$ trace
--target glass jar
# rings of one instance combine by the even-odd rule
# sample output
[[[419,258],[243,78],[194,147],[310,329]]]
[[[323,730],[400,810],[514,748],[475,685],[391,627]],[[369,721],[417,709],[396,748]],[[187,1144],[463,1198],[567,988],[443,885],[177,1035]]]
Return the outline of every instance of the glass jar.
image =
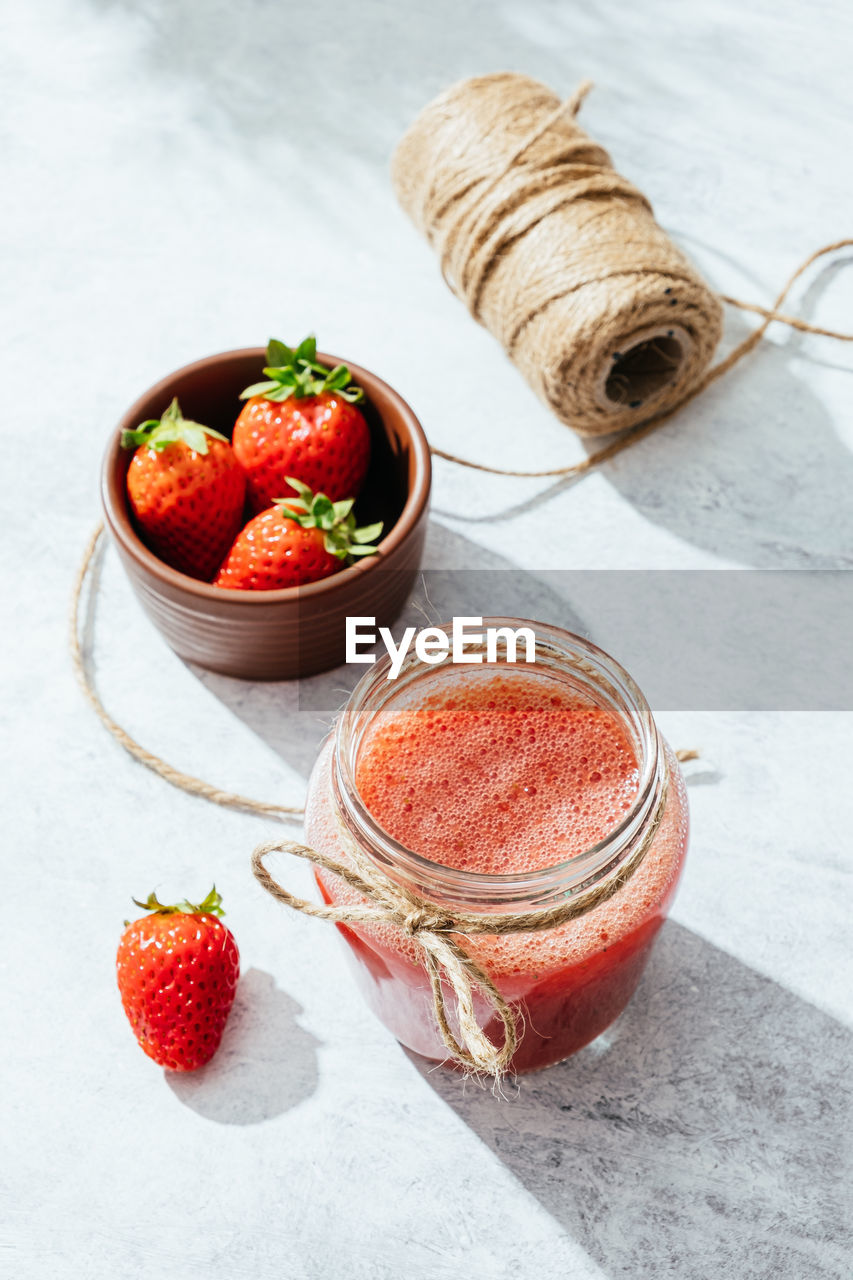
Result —
[[[365,805],[356,782],[360,755],[376,724],[437,693],[463,700],[477,682],[509,675],[505,644],[480,665],[427,665],[410,652],[396,680],[387,679],[391,661],[384,657],[371,668],[353,691],[311,773],[306,806],[307,843],[333,859],[346,861],[341,826],[383,873],[447,911],[523,913],[554,905],[616,875],[656,822],[660,824],[646,855],[628,880],[606,901],[579,919],[541,932],[467,936],[459,940],[518,1012],[521,1039],[509,1069],[520,1072],[538,1069],[568,1057],[601,1034],[621,1014],[636,989],[655,938],[669,910],[683,866],[689,833],[686,794],[678,762],[660,735],[644,695],[617,662],[588,641],[556,627],[518,619],[484,619],[484,627],[530,627],[536,635],[536,663],[514,663],[511,678],[535,682],[530,687],[597,707],[618,724],[636,759],[636,792],[611,830],[590,847],[552,865],[521,871],[512,868],[512,849],[505,849],[506,872],[490,873],[455,868],[422,856],[389,835]],[[448,1054],[437,1028],[430,984],[413,938],[392,926],[337,925],[348,945],[354,976],[369,1006],[402,1044],[428,1059],[446,1061]],[[358,901],[357,894],[328,871],[314,869],[324,902],[338,904]],[[491,1007],[476,999],[477,1016],[490,1040],[501,1045],[503,1030]]]

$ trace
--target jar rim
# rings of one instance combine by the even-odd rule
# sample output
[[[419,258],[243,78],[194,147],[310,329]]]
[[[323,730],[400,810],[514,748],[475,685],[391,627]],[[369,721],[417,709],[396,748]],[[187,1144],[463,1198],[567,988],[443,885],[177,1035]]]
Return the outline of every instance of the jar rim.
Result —
[[[337,812],[353,837],[386,874],[429,898],[470,909],[526,909],[579,893],[614,872],[634,848],[654,813],[663,790],[665,765],[661,739],[648,702],[634,680],[616,659],[582,636],[553,625],[530,619],[483,617],[482,628],[531,627],[536,636],[536,663],[515,663],[516,670],[549,669],[566,679],[571,674],[598,702],[604,701],[631,733],[640,775],[637,790],[628,811],[603,838],[579,853],[543,868],[523,872],[489,873],[454,868],[421,855],[391,836],[370,811],[357,788],[355,764],[365,723],[420,677],[441,678],[441,671],[455,672],[514,669],[508,662],[465,668],[448,660],[428,667],[409,651],[395,681],[386,679],[392,662],[388,654],[379,659],[356,685],[339,717],[334,731],[331,779]],[[435,624],[449,633],[450,624]]]

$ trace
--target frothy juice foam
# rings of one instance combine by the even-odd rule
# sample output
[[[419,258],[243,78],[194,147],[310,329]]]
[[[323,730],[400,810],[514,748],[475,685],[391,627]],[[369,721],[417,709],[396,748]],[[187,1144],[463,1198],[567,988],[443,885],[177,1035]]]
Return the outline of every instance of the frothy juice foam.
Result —
[[[389,836],[430,861],[468,872],[497,875],[546,869],[582,853],[611,833],[629,811],[639,788],[639,764],[628,734],[615,715],[554,678],[518,673],[451,679],[447,687],[393,699],[367,727],[358,750],[354,779],[363,802]],[[674,892],[686,846],[686,805],[675,761],[665,817],[649,855],[622,890],[596,910],[567,925],[540,933],[466,938],[465,947],[486,968],[505,996],[520,1001],[526,1029],[513,1063],[516,1070],[530,1070],[564,1058],[600,1034],[630,1000]],[[391,929],[356,929],[340,926],[359,961],[358,976],[369,1003],[402,1042],[425,1056],[442,1060],[447,1054],[436,1030],[431,994],[413,942]],[[312,776],[306,820],[309,841],[341,857],[328,787],[331,747],[327,747]],[[327,901],[345,901],[352,895],[338,880],[321,873],[318,879]],[[486,1033],[499,1039],[499,1024],[490,1023]]]

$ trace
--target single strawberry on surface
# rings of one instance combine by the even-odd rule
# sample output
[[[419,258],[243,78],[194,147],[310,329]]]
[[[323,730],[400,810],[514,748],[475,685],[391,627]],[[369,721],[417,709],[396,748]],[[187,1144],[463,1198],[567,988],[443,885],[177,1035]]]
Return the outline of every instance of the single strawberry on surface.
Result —
[[[143,422],[136,430],[122,432],[121,447],[135,450],[127,474],[127,493],[140,535],[150,550],[168,565],[192,577],[210,582],[241,525],[245,494],[245,478],[227,438],[212,429],[185,419],[175,398],[160,419]]]
[[[238,535],[214,580],[215,586],[244,590],[272,590],[302,585],[328,577],[353,559],[376,554],[378,548],[372,544],[382,531],[382,522],[357,529],[352,511],[353,499],[334,502],[325,494],[314,494],[309,487],[292,476],[285,482],[299,494],[298,498],[282,499],[250,521]]]
[[[233,935],[221,921],[221,897],[214,887],[201,904],[162,905],[152,892],[145,903],[132,899],[151,913],[127,925],[117,952],[117,976],[123,1007],[141,1048],[157,1063],[176,1071],[191,1071],[207,1063],[218,1048],[235,997],[239,973],[239,952]]]
[[[233,449],[245,472],[250,503],[256,513],[269,507],[276,498],[288,496],[288,476],[295,476],[314,491],[326,493],[333,502],[358,495],[370,461],[370,433],[365,417],[357,405],[364,398],[362,389],[352,385],[349,370],[343,364],[330,369],[316,361],[316,340],[309,336],[295,350],[274,339],[267,346],[266,380],[249,386],[240,397],[248,401],[237,419],[233,434]]]

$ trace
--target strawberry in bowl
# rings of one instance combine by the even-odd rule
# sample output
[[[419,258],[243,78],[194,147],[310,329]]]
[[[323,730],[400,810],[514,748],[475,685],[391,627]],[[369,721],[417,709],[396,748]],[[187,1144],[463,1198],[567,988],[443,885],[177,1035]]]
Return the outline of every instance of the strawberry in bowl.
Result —
[[[286,483],[298,493],[298,499],[280,499],[248,523],[237,536],[214,580],[214,585],[222,588],[248,590],[275,590],[303,585],[324,579],[358,558],[376,555],[374,541],[382,532],[382,521],[358,529],[352,512],[353,498],[333,503],[325,494],[315,494],[297,479],[288,476]]]
[[[162,561],[190,577],[209,581],[215,574],[242,522],[246,483],[243,472],[225,435],[183,417],[176,396],[159,419],[151,419],[121,433],[121,447],[134,450],[127,473],[128,499],[143,541]]]
[[[364,400],[363,388],[353,384],[348,366],[340,363],[331,369],[317,359],[316,340],[310,336],[294,349],[272,338],[266,352],[265,380],[246,387],[239,397],[248,401],[236,421],[232,439],[234,452],[246,476],[249,501],[255,513],[270,507],[275,499],[289,496],[288,476],[295,476],[311,489],[326,494],[333,502],[358,496],[370,463],[371,440],[367,421],[359,406]]]

